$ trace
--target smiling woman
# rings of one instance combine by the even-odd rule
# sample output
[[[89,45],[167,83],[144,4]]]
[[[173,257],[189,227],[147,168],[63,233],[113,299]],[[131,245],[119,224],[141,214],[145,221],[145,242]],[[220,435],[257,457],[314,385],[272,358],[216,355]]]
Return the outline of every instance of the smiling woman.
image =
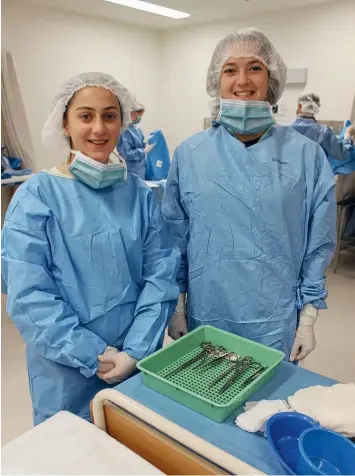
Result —
[[[202,325],[211,325],[283,351],[288,360],[303,360],[315,347],[314,325],[319,310],[326,307],[325,271],[331,259],[335,243],[335,205],[334,180],[322,149],[290,128],[275,125],[271,107],[281,98],[286,82],[286,66],[274,46],[263,32],[253,29],[247,29],[227,35],[216,45],[207,74],[206,89],[212,99],[211,110],[212,127],[185,140],[176,150],[166,187],[162,208],[166,219],[171,225],[182,253],[182,263],[179,275],[180,298],[169,328],[170,337],[176,338]]]
[[[66,145],[68,158],[61,167],[41,172],[21,186],[12,199],[5,218],[2,240],[2,276],[8,288],[7,310],[26,342],[27,361],[35,425],[62,410],[67,410],[89,420],[89,403],[97,392],[130,376],[135,370],[137,361],[153,352],[162,345],[165,328],[177,301],[178,289],[175,283],[180,257],[172,237],[163,220],[153,192],[135,174],[127,174],[126,164],[114,149],[121,132],[128,127],[134,99],[127,89],[110,76],[102,73],[84,73],[68,80],[55,99],[52,111],[43,131],[43,140],[49,146]]]
[[[101,87],[86,87],[77,92],[69,103],[64,114],[63,120],[65,134],[71,139],[71,148],[84,154],[99,162],[107,164],[111,153],[115,147],[120,133],[122,121],[122,116],[121,107],[118,99],[112,92]]]
[[[226,63],[231,64],[232,68],[239,70],[243,64],[242,75],[237,77],[242,83],[247,83],[249,79],[262,75],[264,81],[268,76],[267,93],[263,98],[260,94],[257,100],[268,101],[271,105],[276,104],[282,93],[286,84],[287,72],[286,66],[282,58],[277,52],[274,46],[262,32],[251,28],[235,33],[231,33],[221,40],[216,47],[211,60],[207,75],[207,93],[213,98],[221,96],[222,83],[223,79],[223,71]],[[246,88],[240,87],[241,90],[249,90]],[[256,97],[250,98],[256,100]]]
[[[222,97],[226,99],[236,99],[264,101],[267,96],[269,77],[268,71],[265,65],[259,60],[244,58],[234,58],[229,60],[223,67],[221,75],[220,89]]]

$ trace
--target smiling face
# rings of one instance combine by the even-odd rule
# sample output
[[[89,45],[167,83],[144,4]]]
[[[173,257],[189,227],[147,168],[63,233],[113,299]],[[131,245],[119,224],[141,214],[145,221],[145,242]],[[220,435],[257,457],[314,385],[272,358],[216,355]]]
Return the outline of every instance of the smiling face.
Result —
[[[262,62],[254,58],[248,57],[243,58],[229,58],[222,68],[220,83],[221,97],[225,99],[235,99],[247,101],[250,100],[261,101],[265,101],[268,93],[269,77],[268,70]]]
[[[119,102],[116,96],[104,88],[100,87],[86,87],[76,92],[69,104],[63,120],[63,124],[66,135],[71,139],[73,150],[77,150],[96,161],[103,163],[108,163],[109,157],[117,144],[121,129],[121,114]]]

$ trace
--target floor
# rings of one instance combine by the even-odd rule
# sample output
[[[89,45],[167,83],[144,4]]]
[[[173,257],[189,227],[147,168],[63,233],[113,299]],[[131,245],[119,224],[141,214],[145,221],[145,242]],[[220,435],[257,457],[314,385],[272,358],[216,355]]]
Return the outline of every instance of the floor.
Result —
[[[355,286],[355,252],[342,255],[341,265],[336,275],[331,270],[328,274],[328,285],[329,293],[328,304],[329,310],[321,313],[316,326],[317,348],[306,360],[303,366],[308,369],[344,382],[355,382],[355,353],[354,346],[355,324],[354,300]],[[2,445],[24,432],[32,426],[32,415],[25,360],[25,345],[5,310],[6,296],[2,295],[2,318],[1,323],[2,337],[1,361],[2,365],[1,386],[2,397],[1,406],[1,419]]]

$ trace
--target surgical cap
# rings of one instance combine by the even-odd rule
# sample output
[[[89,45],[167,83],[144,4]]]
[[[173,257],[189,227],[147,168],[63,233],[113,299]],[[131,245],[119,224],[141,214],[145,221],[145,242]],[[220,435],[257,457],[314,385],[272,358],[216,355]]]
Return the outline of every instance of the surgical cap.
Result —
[[[248,28],[228,35],[219,42],[213,54],[207,75],[206,88],[208,94],[213,98],[220,97],[220,78],[223,66],[229,58],[236,58],[249,57],[254,58],[262,62],[268,70],[270,74],[268,94],[266,99],[271,105],[276,104],[282,94],[286,84],[287,72],[287,68],[282,58],[276,51],[273,45],[267,37],[260,31],[252,28]]]
[[[145,107],[140,103],[139,102],[135,102],[135,103],[132,108],[132,111],[138,112],[141,111],[145,111]]]
[[[59,92],[54,99],[51,112],[42,130],[42,141],[45,145],[52,146],[69,146],[69,140],[65,135],[63,125],[63,117],[69,103],[76,92],[86,87],[102,87],[112,92],[118,99],[122,114],[122,122],[121,133],[127,128],[131,121],[130,112],[135,101],[135,97],[122,85],[110,75],[97,72],[90,72],[88,73],[82,73],[71,78],[63,84]]]
[[[298,102],[301,106],[301,111],[306,114],[311,114],[313,115],[318,113],[319,112],[320,104],[320,98],[317,94],[313,93],[305,93],[298,98]]]

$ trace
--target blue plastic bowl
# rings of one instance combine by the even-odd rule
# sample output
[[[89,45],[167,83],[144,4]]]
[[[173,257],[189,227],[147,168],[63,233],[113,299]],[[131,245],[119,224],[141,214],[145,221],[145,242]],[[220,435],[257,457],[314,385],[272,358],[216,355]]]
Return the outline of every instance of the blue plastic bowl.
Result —
[[[355,445],[346,438],[339,434],[323,428],[313,428],[303,432],[299,440],[299,458],[297,462],[296,467],[298,474],[307,475],[355,475]]]
[[[296,469],[296,464],[299,460],[299,447],[298,442],[301,435],[304,431],[313,428],[319,428],[319,424],[311,418],[303,414],[294,412],[283,412],[273,416],[267,421],[266,428],[267,437],[278,459],[288,474],[297,474]]]

